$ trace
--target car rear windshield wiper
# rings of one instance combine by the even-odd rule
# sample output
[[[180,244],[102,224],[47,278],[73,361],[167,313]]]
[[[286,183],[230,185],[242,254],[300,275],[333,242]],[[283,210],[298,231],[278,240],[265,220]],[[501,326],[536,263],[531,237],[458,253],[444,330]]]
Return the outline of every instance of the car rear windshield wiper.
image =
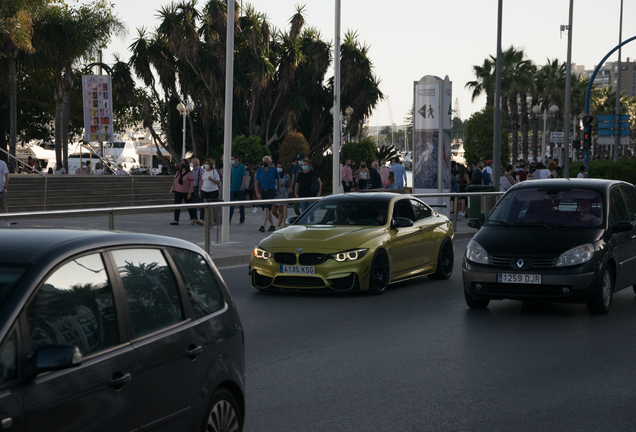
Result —
[[[503,221],[499,220],[487,220],[488,223],[491,223],[509,227],[515,227],[518,225],[508,223],[508,222]]]

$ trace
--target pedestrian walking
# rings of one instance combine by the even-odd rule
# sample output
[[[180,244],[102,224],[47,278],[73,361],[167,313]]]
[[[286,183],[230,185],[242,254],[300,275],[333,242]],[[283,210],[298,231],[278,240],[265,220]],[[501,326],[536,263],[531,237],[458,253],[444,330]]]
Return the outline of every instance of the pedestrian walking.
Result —
[[[317,173],[312,168],[310,159],[304,159],[302,163],[302,172],[298,173],[295,189],[296,196],[300,198],[313,197],[318,197],[321,193],[322,183]],[[300,202],[301,211],[304,212],[312,203],[310,202]]]
[[[285,173],[284,170],[283,164],[279,162],[277,165],[277,170],[280,177],[280,186],[278,189],[278,198],[285,199],[289,198],[291,191],[290,182],[290,178],[289,174]],[[281,229],[284,218],[284,209],[287,204],[283,203],[281,204],[277,204],[272,207],[272,215],[277,218],[277,227]]]
[[[280,190],[280,177],[278,171],[271,166],[272,162],[270,155],[263,158],[263,166],[256,171],[255,182],[255,192],[258,199],[268,200],[278,198],[278,190]],[[276,228],[273,223],[271,211],[272,211],[272,204],[264,204],[263,207],[264,212],[262,225],[259,229],[260,232],[265,232],[265,227],[268,221],[270,222],[270,226],[269,231],[275,231]]]
[[[386,161],[384,158],[380,160],[378,171],[381,177],[382,184],[385,184],[389,177],[389,173],[392,172],[390,168],[386,166]]]
[[[220,178],[215,168],[215,160],[210,158],[209,158],[204,161],[204,166],[201,173],[198,196],[199,194],[199,202],[204,202],[206,203],[219,201],[219,189],[221,182]],[[205,208],[200,208],[200,217],[196,224],[204,225]],[[213,208],[213,220],[215,224],[217,221],[217,208]]]
[[[470,184],[481,185],[483,182],[483,175],[478,163],[474,162],[471,164],[472,172],[470,179]]]
[[[407,186],[407,181],[406,170],[397,156],[394,160],[395,163],[391,169],[391,170],[395,175],[395,182],[398,189],[401,189]]]
[[[304,154],[300,153],[296,157],[295,164],[294,164],[290,173],[291,183],[292,197],[297,197],[295,190],[295,186],[297,179],[298,174],[302,172],[302,162],[304,159]],[[294,205],[294,211],[297,216],[301,214],[300,209],[300,203],[296,202]]]
[[[362,190],[366,189],[368,184],[369,184],[370,173],[368,168],[366,162],[362,161],[361,164],[360,168],[357,172],[358,182],[358,186],[360,190]],[[388,172],[388,168],[385,167]]]
[[[61,163],[57,162],[59,163],[56,163],[55,172],[54,170],[56,176],[57,175],[67,174],[67,172]]]
[[[585,166],[583,165],[581,167],[580,165],[578,176],[577,174],[577,178],[585,178]]]
[[[493,185],[493,169],[492,167],[493,161],[489,159],[486,163],[487,166],[484,168],[482,173],[483,179],[483,185]]]
[[[7,166],[4,161],[0,160],[0,212],[4,213],[8,213],[8,209],[6,201],[7,189],[8,184],[9,180],[9,171]],[[6,219],[4,225],[8,227],[11,224]]]
[[[245,197],[245,190],[247,177],[247,173],[244,165],[239,162],[239,158],[237,154],[232,155],[231,184],[230,201],[244,201]],[[245,210],[244,205],[240,205],[239,209],[240,215],[239,226],[245,223]],[[234,212],[234,206],[230,206],[230,225]]]
[[[388,190],[394,190],[398,189],[395,180],[395,175],[393,172],[389,172],[389,175],[386,182],[385,188]]]
[[[377,161],[373,161],[372,166],[370,170],[370,189],[382,189],[383,187],[381,177],[378,171],[379,166]]]
[[[191,158],[191,170],[193,175],[194,181],[192,200],[193,203],[198,203],[202,202],[202,198],[200,196],[200,190],[202,178],[203,170],[201,166],[198,158]],[[204,209],[202,207],[199,213],[203,214]],[[200,220],[196,222],[199,224]]]
[[[175,197],[175,204],[181,204],[182,202],[191,203],[194,184],[194,178],[190,169],[190,165],[185,158],[181,162],[180,170],[175,174],[174,179],[173,190]],[[187,208],[192,226],[196,223],[196,208]],[[169,224],[171,225],[179,225],[180,209],[174,209],[174,221]]]
[[[463,164],[459,164],[458,168],[458,172],[456,176],[458,183],[459,193],[465,193],[467,187],[470,183],[469,177],[466,168]],[[467,212],[467,196],[461,196],[458,202],[458,215],[466,217]]]
[[[560,176],[557,170],[558,166],[557,162],[554,160],[548,164],[547,171],[548,169],[549,173],[547,178],[560,178]]]
[[[353,186],[353,175],[351,167],[351,160],[347,160],[341,171],[341,182],[345,193],[350,192]]]

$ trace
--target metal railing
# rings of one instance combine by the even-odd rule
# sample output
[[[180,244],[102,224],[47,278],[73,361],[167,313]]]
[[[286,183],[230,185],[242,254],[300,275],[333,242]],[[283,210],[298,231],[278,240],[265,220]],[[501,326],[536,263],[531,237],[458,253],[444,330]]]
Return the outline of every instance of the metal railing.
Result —
[[[112,167],[118,168],[118,166],[108,160],[104,158],[88,145],[84,143],[80,145],[80,148],[84,148],[93,154],[104,164],[112,171],[114,176],[115,171]],[[122,170],[131,180],[131,206],[134,206],[134,176],[128,172]],[[82,161],[81,155],[82,153],[80,149],[80,165]],[[81,165],[80,167],[80,177],[81,175]]]
[[[17,158],[12,155],[4,150],[5,149],[0,148],[0,151],[4,153],[8,156],[26,167],[24,170],[29,169],[36,172],[37,173],[45,179],[45,185],[43,203],[43,210],[46,211],[47,192],[48,188],[48,176],[44,174],[40,171],[31,166]]]
[[[202,202],[198,203],[121,207],[90,209],[62,210],[49,211],[8,213],[0,214],[0,219],[12,220],[19,219],[75,218],[80,217],[89,217],[108,216],[108,230],[115,230],[115,216],[127,215],[164,213],[173,210],[204,209],[205,245],[205,249],[209,254],[211,245],[210,232],[212,227],[211,214],[211,209],[235,206],[258,206],[268,204],[283,204],[283,220],[287,219],[287,204],[291,204],[303,202],[316,202],[326,197],[311,197],[307,198],[294,198],[261,200],[223,201],[207,203]],[[505,192],[475,192],[473,193],[411,194],[411,196],[422,198],[432,198],[453,197],[457,198],[473,196],[486,197],[503,195]],[[457,199],[454,199],[454,207],[453,229],[457,229]],[[219,243],[218,238],[219,225],[217,225],[217,244]]]

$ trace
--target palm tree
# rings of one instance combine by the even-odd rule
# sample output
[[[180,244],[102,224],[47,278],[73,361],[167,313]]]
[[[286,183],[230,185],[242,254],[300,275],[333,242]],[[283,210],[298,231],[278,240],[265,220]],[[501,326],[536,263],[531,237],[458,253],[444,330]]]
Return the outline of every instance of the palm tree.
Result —
[[[45,9],[34,25],[34,44],[38,57],[31,60],[53,69],[56,79],[54,94],[56,105],[55,127],[56,161],[63,164],[68,171],[68,130],[70,118],[70,98],[74,83],[74,65],[82,59],[89,59],[94,52],[110,39],[112,33],[125,35],[125,29],[121,21],[110,13],[110,9],[105,9],[98,4],[85,4],[75,8],[68,8],[60,6],[50,6]]]
[[[17,138],[17,62],[20,51],[31,54],[34,50],[32,43],[32,23],[33,19],[47,2],[46,0],[3,0],[0,4],[0,53],[4,53],[8,60],[9,71],[10,125],[10,154],[15,157]],[[14,161],[10,159],[7,164],[11,172],[14,168]]]
[[[465,84],[465,88],[471,89],[473,92],[470,100],[473,101],[484,93],[486,96],[486,107],[494,106],[495,88],[495,68],[496,62],[494,62],[490,59],[486,58],[481,66],[479,65],[473,65],[473,71],[476,79]]]

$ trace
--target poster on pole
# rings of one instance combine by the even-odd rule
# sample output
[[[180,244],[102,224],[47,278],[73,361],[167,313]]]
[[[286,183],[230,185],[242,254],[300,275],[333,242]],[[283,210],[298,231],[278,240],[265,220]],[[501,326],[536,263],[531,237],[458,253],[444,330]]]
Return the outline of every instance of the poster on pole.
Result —
[[[439,191],[438,178],[438,169],[442,169],[442,180],[441,191],[450,191],[451,125],[452,82],[446,76],[444,80],[429,75],[424,77],[419,81],[414,82],[414,110],[413,185],[417,192],[424,193],[434,193]],[[440,112],[440,92],[442,88],[444,92],[442,112]],[[439,144],[440,120],[443,127],[441,146]],[[441,168],[438,164],[438,149],[442,150],[441,161]]]
[[[113,137],[112,93],[111,77],[108,75],[82,75],[83,102],[85,133],[85,141],[112,141]]]

